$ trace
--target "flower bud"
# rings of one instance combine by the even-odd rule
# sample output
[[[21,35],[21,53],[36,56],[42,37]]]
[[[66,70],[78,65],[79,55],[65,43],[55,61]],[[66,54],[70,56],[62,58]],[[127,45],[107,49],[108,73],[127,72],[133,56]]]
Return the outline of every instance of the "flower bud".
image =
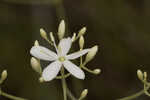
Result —
[[[86,27],[84,27],[79,31],[78,35],[80,38],[80,36],[85,34],[86,30]]]
[[[42,77],[40,77],[39,80],[40,83],[43,83],[44,82],[44,78]]]
[[[92,60],[95,56],[98,50],[98,46],[97,45],[91,48],[91,49],[86,56],[86,60],[85,61],[86,63]]]
[[[64,20],[62,20],[59,25],[58,30],[58,36],[60,40],[64,37],[65,31],[65,24]]]
[[[141,70],[137,70],[137,75],[140,80],[143,80],[143,74]]]
[[[1,75],[0,84],[2,84],[7,78],[7,74],[8,76],[7,71],[8,70],[4,70]]]
[[[39,46],[39,43],[37,39],[34,43],[34,46]]]
[[[47,40],[48,40],[47,35],[44,29],[42,28],[41,27],[40,32],[41,37]]]
[[[82,36],[80,36],[79,43],[80,49],[83,49],[84,45],[84,37]]]
[[[73,33],[72,40],[72,42],[74,42],[76,38],[76,33]]]
[[[86,97],[88,93],[88,89],[84,89],[82,92],[79,100],[81,100]]]
[[[145,80],[147,80],[147,72],[144,72],[143,75]]]
[[[94,75],[95,73],[96,75],[101,73],[101,70],[99,69],[94,69],[93,73],[94,71]]]
[[[31,65],[33,70],[40,74],[42,73],[42,71],[40,63],[36,58],[32,57],[31,60]]]
[[[56,41],[55,40],[52,32],[50,32],[50,37],[52,42]]]

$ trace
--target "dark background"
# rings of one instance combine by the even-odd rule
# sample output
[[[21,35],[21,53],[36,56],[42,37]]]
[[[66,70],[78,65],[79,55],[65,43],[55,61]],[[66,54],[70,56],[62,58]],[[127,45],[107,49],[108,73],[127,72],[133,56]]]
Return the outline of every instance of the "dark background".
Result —
[[[52,31],[56,33],[57,31],[57,27],[59,23],[61,18],[65,19],[68,27],[67,30],[67,35],[69,32],[71,37],[73,32],[78,32],[78,30],[84,26],[87,26],[87,32],[85,37],[86,41],[86,47],[91,47],[95,44],[99,44],[99,51],[94,60],[90,62],[88,66],[90,69],[101,68],[102,70],[102,74],[97,76],[86,73],[86,79],[82,81],[75,78],[69,78],[67,81],[69,85],[75,96],[79,97],[81,91],[85,88],[89,88],[89,93],[86,100],[115,100],[121,97],[127,96],[137,92],[143,89],[143,85],[138,79],[136,75],[137,69],[140,69],[149,73],[150,73],[150,4],[150,0],[63,0],[63,8],[58,4],[59,0],[1,0],[0,3],[0,72],[4,69],[8,69],[8,78],[4,85],[2,85],[2,88],[5,92],[22,97],[28,98],[30,100],[63,100],[61,82],[58,80],[54,80],[48,83],[39,84],[38,79],[38,75],[31,69],[30,62],[30,55],[29,51],[32,46],[35,39],[41,40],[39,42],[46,43],[40,37],[39,33],[39,29],[42,27],[48,32]],[[134,100],[149,100],[149,97],[144,95]],[[0,97],[1,100],[9,100],[4,97]],[[65,16],[61,13],[64,9]]]

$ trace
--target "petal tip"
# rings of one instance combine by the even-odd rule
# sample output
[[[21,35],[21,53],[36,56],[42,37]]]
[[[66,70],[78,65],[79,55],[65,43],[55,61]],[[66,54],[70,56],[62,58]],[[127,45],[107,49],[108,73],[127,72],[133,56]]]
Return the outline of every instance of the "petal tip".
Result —
[[[42,74],[43,80],[47,82],[48,81],[50,81],[54,79],[52,78],[51,78],[47,75]]]
[[[83,80],[85,79],[85,74],[84,74],[79,78]]]

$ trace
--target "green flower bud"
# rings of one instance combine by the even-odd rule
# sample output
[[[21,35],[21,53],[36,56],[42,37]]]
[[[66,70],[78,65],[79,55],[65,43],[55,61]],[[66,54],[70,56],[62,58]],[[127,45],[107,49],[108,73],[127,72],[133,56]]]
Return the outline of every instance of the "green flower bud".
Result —
[[[80,100],[84,99],[87,95],[88,93],[88,89],[84,89],[82,92],[79,100]]]
[[[56,41],[55,40],[52,32],[50,32],[50,37],[52,42]]]
[[[137,75],[140,80],[143,80],[143,74],[141,70],[137,70]]]
[[[39,46],[39,43],[37,39],[34,43],[34,46]]]
[[[101,73],[101,70],[99,69],[94,69],[94,74],[96,74],[96,75]]]
[[[41,83],[45,82],[43,77],[40,77],[39,80],[40,84]]]
[[[91,49],[86,56],[86,60],[85,61],[86,63],[92,60],[95,56],[98,50],[98,46],[97,45],[91,48]]]
[[[40,32],[41,37],[47,40],[48,40],[47,35],[44,29],[42,28],[41,27]]]
[[[76,33],[73,33],[72,40],[72,42],[74,42],[76,38]]]
[[[82,36],[80,36],[79,43],[80,49],[83,49],[84,45],[84,37]]]
[[[87,30],[86,27],[84,27],[79,31],[78,35],[80,38],[80,36],[85,34],[86,30]]]
[[[42,70],[39,60],[35,59],[37,58],[32,57],[31,60],[31,65],[33,70],[40,74],[42,73]]]
[[[147,80],[147,72],[144,72],[143,74],[144,80]]]
[[[59,25],[58,30],[58,36],[60,40],[64,37],[65,31],[65,24],[64,20],[62,20]]]
[[[2,84],[7,78],[7,74],[8,76],[7,71],[8,70],[3,70],[2,74],[1,75],[0,84]]]

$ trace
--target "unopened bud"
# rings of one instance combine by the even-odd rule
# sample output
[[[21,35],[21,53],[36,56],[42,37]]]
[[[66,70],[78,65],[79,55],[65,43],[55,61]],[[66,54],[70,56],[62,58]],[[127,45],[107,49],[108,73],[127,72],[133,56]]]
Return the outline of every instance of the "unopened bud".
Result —
[[[39,80],[40,84],[41,83],[45,82],[43,77],[40,77]]]
[[[137,70],[137,75],[140,80],[143,80],[143,74],[141,70]]]
[[[41,27],[40,32],[41,37],[47,40],[47,38],[48,40],[47,35],[44,29],[42,28]]]
[[[144,72],[143,75],[145,80],[147,80],[147,72]]]
[[[40,63],[36,58],[32,57],[31,59],[31,63],[32,69],[40,74],[42,73],[42,71]]]
[[[80,38],[80,36],[85,34],[86,30],[86,27],[84,27],[79,31],[78,35]]]
[[[74,42],[76,38],[76,33],[73,33],[72,40],[72,42]]]
[[[65,31],[65,24],[64,20],[62,20],[59,25],[58,30],[58,36],[60,40],[64,37]]]
[[[52,42],[56,41],[55,40],[52,32],[50,32],[50,37]]]
[[[34,46],[39,46],[39,43],[37,39],[34,43]]]
[[[91,49],[86,56],[86,58],[85,62],[88,62],[92,60],[95,56],[98,50],[98,46],[97,45],[91,48]]]
[[[8,70],[4,70],[1,75],[0,84],[2,84],[7,78],[7,74],[8,76],[7,71]]]
[[[84,89],[82,92],[79,100],[80,100],[84,99],[87,95],[88,93],[88,89]]]
[[[94,69],[94,74],[100,74],[101,72],[101,70],[99,69]]]
[[[82,36],[80,36],[79,43],[80,49],[83,49],[84,45],[84,37]]]

